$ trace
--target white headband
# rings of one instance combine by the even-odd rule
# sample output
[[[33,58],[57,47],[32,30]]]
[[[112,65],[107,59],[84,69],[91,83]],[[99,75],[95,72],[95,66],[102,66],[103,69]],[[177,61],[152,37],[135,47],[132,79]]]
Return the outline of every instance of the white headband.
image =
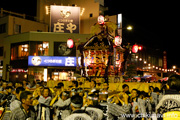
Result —
[[[75,107],[75,108],[79,108],[83,105],[81,104],[76,104],[71,102],[71,105]]]

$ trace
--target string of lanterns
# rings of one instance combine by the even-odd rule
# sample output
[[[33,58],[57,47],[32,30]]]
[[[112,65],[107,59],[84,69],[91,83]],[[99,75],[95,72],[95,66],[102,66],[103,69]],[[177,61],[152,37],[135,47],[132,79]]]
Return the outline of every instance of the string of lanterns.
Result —
[[[164,69],[164,68],[153,65],[152,64],[152,68],[150,63],[149,62],[148,64],[146,60],[142,61],[144,60],[141,58],[140,59],[138,55],[136,55],[135,58],[138,59],[138,60],[144,62],[142,63],[149,65],[146,67],[141,68],[144,70],[148,70],[153,69],[158,70],[164,72],[176,72],[174,73],[179,74],[175,69]],[[140,50],[144,49],[143,48],[142,46],[139,46],[136,44],[132,46],[132,50],[130,51],[131,54],[131,51],[134,53],[137,53],[139,49]]]

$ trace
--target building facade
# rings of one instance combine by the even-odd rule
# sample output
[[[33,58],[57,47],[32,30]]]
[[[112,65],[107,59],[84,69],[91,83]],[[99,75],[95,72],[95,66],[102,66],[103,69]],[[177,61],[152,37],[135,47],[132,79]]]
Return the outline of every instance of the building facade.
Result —
[[[91,36],[88,34],[69,34],[46,32],[30,32],[26,33],[15,35],[10,36],[5,38],[4,43],[4,49],[6,53],[6,57],[4,57],[4,65],[3,70],[7,72],[3,75],[3,79],[12,80],[10,81],[25,80],[43,80],[45,76],[44,71],[46,71],[46,78],[48,79],[61,80],[67,80],[66,76],[67,76],[68,72],[72,71],[73,73],[76,69],[77,62],[76,57],[76,45],[78,44],[74,44],[73,48],[68,48],[67,45],[67,41],[69,37],[73,36],[73,40],[77,43],[77,40],[83,42],[84,42]],[[12,67],[9,71],[6,69],[6,65],[10,65]],[[64,61],[64,59],[66,59],[70,61]],[[71,61],[68,59],[73,59]]]
[[[91,26],[95,24],[100,13],[103,14],[104,8],[104,0],[88,0],[90,1],[78,0],[75,1],[71,0],[37,0],[37,15],[34,20],[30,20],[26,19],[26,15],[12,12],[4,10],[1,7],[0,22],[0,77],[4,76],[3,77],[3,79],[5,79],[9,80],[9,76],[8,69],[9,67],[14,68],[18,68],[16,65],[20,63],[20,68],[19,72],[24,70],[27,71],[27,56],[32,55],[52,56],[56,55],[50,51],[54,48],[52,47],[58,47],[58,45],[51,47],[52,43],[49,41],[66,42],[68,38],[72,38],[72,39],[76,38],[76,36],[76,34],[67,34],[69,33],[62,35],[61,32],[59,38],[57,37],[53,38],[50,34],[49,36],[50,28],[50,5],[73,6],[81,7],[80,8],[80,21],[79,19],[80,25],[80,30],[78,35],[83,36],[85,35],[79,35],[82,34],[90,34]],[[32,32],[29,31],[37,31],[37,34],[41,34],[38,32],[47,32],[40,35],[43,35],[41,36],[35,36],[38,38],[34,38],[34,41],[38,41],[35,43],[31,42]],[[40,40],[45,36],[50,39],[46,42],[41,42],[45,40]],[[48,49],[44,49],[46,48],[44,47],[48,45],[49,45]],[[76,39],[80,39],[82,40],[80,36]],[[14,73],[19,70],[15,69]],[[34,49],[34,54],[32,50],[32,49]],[[16,74],[16,78],[20,78],[17,76]],[[27,33],[25,32],[31,32],[29,33],[25,34]],[[57,35],[57,33],[53,34]],[[48,37],[52,37],[51,39]],[[41,50],[41,54],[39,53]],[[46,36],[47,33],[48,36]],[[21,70],[22,67],[23,70]],[[34,36],[35,32],[33,35]],[[37,50],[39,49],[40,51]],[[24,60],[25,62],[22,61]]]
[[[37,0],[37,20],[39,21],[47,24],[50,25],[50,10],[51,12],[50,6],[53,5],[69,6],[73,6],[80,7],[80,25],[81,23],[80,30],[80,34],[89,34],[91,26],[93,26],[97,21],[97,19],[100,14],[104,15],[104,11],[108,9],[104,7],[104,0],[52,0]]]
[[[0,77],[2,77],[3,71],[4,62],[4,58],[7,57],[6,50],[5,52],[4,46],[5,38],[9,36],[23,33],[31,31],[40,31],[47,32],[48,30],[48,25],[47,25],[43,23],[38,22],[26,19],[24,17],[23,18],[21,14],[13,13],[10,14],[9,11],[8,11],[1,9],[0,22]]]

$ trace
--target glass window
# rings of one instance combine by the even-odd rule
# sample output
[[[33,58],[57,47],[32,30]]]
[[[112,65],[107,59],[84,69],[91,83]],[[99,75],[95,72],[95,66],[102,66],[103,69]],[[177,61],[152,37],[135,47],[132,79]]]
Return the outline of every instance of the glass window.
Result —
[[[15,34],[17,34],[21,33],[21,25],[16,24],[15,27]]]
[[[49,54],[49,42],[37,41],[36,42],[32,41],[31,43],[30,41],[30,49],[31,47],[30,55],[37,56],[48,56]]]
[[[3,56],[3,47],[0,47],[0,56]]]
[[[28,58],[29,52],[29,45],[27,44],[14,44],[16,45],[12,45],[11,48],[11,60],[26,59]]]
[[[44,68],[39,67],[37,68],[28,68],[28,77],[29,81],[33,81],[31,80],[35,81],[38,80],[43,81],[44,79]]]
[[[1,24],[0,27],[0,33],[6,33],[6,22],[5,24]]]

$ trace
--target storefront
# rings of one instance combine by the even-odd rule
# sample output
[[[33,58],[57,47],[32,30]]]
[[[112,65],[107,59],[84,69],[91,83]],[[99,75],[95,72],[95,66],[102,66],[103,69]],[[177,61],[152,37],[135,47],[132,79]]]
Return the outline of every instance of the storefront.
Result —
[[[62,56],[61,57],[55,56],[28,56],[28,64],[29,70],[28,72],[29,80],[35,80],[46,81],[52,79],[56,81],[70,80],[74,80],[77,78],[73,76],[76,69],[76,57]]]

